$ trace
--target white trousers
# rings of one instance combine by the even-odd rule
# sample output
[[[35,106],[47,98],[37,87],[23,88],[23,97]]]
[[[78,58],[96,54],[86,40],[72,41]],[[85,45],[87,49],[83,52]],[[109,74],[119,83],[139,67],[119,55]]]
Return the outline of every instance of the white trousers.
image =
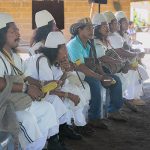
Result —
[[[129,79],[127,78],[131,78],[130,77],[127,72],[127,74],[121,73],[117,73],[114,75],[116,75],[120,78],[122,85],[122,92],[124,93],[127,88],[129,83]]]
[[[59,128],[58,121],[56,115],[55,109],[54,108],[50,103],[43,101],[39,102],[35,101],[36,102],[32,102],[32,105],[24,111],[18,111],[16,112],[17,118],[19,122],[20,126],[19,140],[22,148],[24,150],[39,150],[43,148],[46,142],[46,139],[58,133],[59,132]]]
[[[75,125],[78,126],[82,126],[86,125],[86,121],[85,116],[83,112],[84,107],[85,107],[87,102],[86,101],[83,94],[82,93],[78,87],[74,85],[68,83],[66,84],[62,87],[62,91],[66,92],[70,92],[71,93],[79,96],[80,98],[80,102],[76,107],[74,104],[71,100],[66,98],[64,101],[64,103],[68,109],[69,112],[67,113],[69,114],[71,118],[70,117],[70,121],[72,117],[74,120]]]
[[[126,75],[128,79],[128,85],[124,93],[123,92],[123,97],[127,99],[128,100],[136,99],[140,98],[140,95],[141,97],[143,93],[142,88],[143,84],[142,86],[142,82],[139,76],[139,73],[137,71],[131,70]]]
[[[66,117],[65,113],[66,114],[68,110],[65,105],[63,101],[56,95],[48,95],[42,100],[44,100],[51,103],[54,107],[56,112],[57,118],[59,120],[59,124],[64,124],[67,119],[64,117]]]
[[[84,84],[85,90],[82,85],[81,83],[78,87],[83,96],[86,101],[86,105],[89,105],[89,101],[91,100],[91,95],[90,88],[88,83],[84,81],[81,82]]]

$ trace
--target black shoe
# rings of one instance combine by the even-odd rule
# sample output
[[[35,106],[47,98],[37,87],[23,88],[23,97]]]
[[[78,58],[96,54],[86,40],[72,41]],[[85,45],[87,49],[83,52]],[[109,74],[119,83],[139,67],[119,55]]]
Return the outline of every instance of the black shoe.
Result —
[[[66,146],[63,140],[59,138],[60,143],[63,148],[63,150],[68,150],[70,149],[66,148]]]
[[[60,144],[59,140],[58,135],[53,135],[55,136],[49,137],[51,138],[46,141],[48,141],[47,150],[65,150],[61,144]]]
[[[69,138],[67,139],[77,140],[81,140],[82,138],[82,136],[74,131],[72,127],[68,126],[65,122],[65,124],[61,125],[60,126],[59,130],[60,128],[59,136],[60,134],[60,139]]]

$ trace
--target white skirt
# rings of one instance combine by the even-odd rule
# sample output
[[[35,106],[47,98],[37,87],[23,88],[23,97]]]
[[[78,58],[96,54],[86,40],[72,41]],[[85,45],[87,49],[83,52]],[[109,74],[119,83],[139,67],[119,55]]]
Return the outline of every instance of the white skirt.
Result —
[[[74,104],[70,99],[66,98],[65,99],[65,105],[67,102],[67,105],[68,109],[75,110],[79,109],[80,108],[84,108],[84,107],[86,104],[87,103],[85,98],[84,95],[76,85],[71,84],[68,82],[65,84],[64,85],[61,90],[62,91],[71,93],[79,96],[80,98],[80,102],[76,107]]]
[[[61,99],[56,95],[48,95],[42,100],[44,100],[51,103],[54,107],[56,112],[57,117],[58,121],[65,113],[67,113],[68,110],[67,109],[62,99]]]
[[[36,102],[32,102],[32,105],[24,111],[17,111],[16,114],[20,125],[21,131],[19,135],[19,140],[22,148],[25,149],[25,148],[28,144],[33,142],[41,138],[44,138],[45,136],[45,143],[47,138],[49,130],[54,127],[57,126],[58,126],[58,121],[56,117],[56,113],[54,108],[50,103],[43,101],[39,102],[35,101]]]

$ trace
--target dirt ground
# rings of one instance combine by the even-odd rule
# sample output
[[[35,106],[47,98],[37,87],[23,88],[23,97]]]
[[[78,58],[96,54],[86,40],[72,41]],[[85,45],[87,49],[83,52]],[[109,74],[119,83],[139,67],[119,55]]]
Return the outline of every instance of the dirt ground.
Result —
[[[112,121],[108,121],[109,130],[103,130],[97,129],[95,135],[89,138],[83,138],[83,140],[79,141],[74,141],[68,140],[65,142],[70,150],[150,150],[150,78],[144,85],[144,95],[143,99],[145,99],[147,104],[145,105],[147,106],[139,107],[139,112],[137,113],[133,112],[128,109],[125,109],[125,112],[129,118],[129,121],[126,123],[120,122],[120,123]],[[150,55],[146,55],[144,59],[143,58],[143,62],[146,66],[148,72],[150,76]]]
[[[89,138],[85,138],[85,137],[80,141],[74,141],[68,140],[64,143],[67,143],[68,148],[72,150],[150,150],[150,101],[146,101],[148,105],[140,107],[139,108],[139,112],[137,113],[133,112],[128,109],[125,109],[125,112],[129,118],[128,122],[125,123],[121,122],[108,121],[107,123],[108,123],[109,130],[103,130],[97,129],[95,134],[91,137]]]

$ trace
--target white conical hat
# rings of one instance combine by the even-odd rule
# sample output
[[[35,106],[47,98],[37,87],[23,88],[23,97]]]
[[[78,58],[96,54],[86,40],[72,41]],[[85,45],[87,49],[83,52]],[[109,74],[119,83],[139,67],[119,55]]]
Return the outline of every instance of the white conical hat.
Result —
[[[101,25],[103,21],[104,22],[107,22],[103,14],[98,13],[94,15],[92,19],[92,23],[94,26]]]
[[[6,28],[6,24],[9,23],[14,22],[14,21],[11,15],[10,15],[6,13],[0,13],[0,29],[4,28],[5,26]]]
[[[111,23],[112,20],[116,19],[115,15],[110,11],[107,11],[103,13],[104,16],[107,21],[107,23]]]
[[[0,20],[0,29],[7,27],[5,26],[7,25]]]
[[[61,45],[66,43],[66,40],[64,36],[61,32],[50,32],[47,37],[45,44],[45,47],[50,48],[58,48],[58,45]]]
[[[124,18],[128,18],[127,17],[123,11],[119,11],[115,13],[116,19],[119,21]]]
[[[47,10],[43,10],[38,12],[35,14],[35,20],[36,26],[37,28],[48,25],[49,22],[53,20],[54,20],[54,18],[51,14],[51,12],[50,14]]]

